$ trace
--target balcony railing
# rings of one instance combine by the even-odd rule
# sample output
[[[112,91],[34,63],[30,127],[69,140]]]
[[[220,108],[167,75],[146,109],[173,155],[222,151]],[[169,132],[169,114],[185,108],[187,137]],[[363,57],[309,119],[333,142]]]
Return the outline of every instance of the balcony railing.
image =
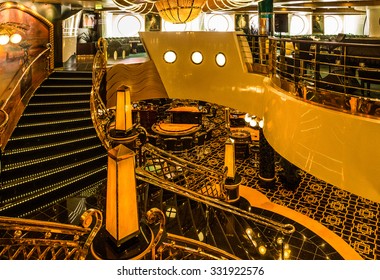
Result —
[[[274,84],[292,95],[305,101],[347,113],[376,118],[380,118],[380,63],[380,40],[368,38],[345,38],[341,35],[329,39],[323,38],[307,37],[300,39],[295,37],[283,38],[248,35],[247,39],[252,53],[252,73],[270,74]],[[244,58],[248,55],[243,51]]]

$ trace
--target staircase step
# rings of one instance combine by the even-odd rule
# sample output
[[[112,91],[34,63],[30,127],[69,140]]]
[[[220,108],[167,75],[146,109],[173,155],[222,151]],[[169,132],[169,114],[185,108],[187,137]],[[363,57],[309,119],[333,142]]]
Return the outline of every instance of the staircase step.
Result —
[[[40,102],[44,103],[61,102],[67,101],[86,100],[89,102],[90,96],[90,92],[86,91],[82,92],[64,93],[65,92],[61,93],[57,92],[51,93],[47,91],[48,92],[39,93],[34,95],[32,99],[34,103]]]
[[[54,201],[60,201],[81,191],[92,186],[94,184],[99,184],[103,183],[106,176],[106,166],[100,166],[102,167],[95,168],[83,173],[73,176],[71,176],[64,180],[56,182],[50,185],[42,186],[34,191],[24,195],[16,196],[11,200],[7,200],[4,204],[0,206],[0,215],[16,217],[25,215],[42,208],[48,207]]]
[[[69,116],[74,115],[91,115],[90,108],[89,106],[88,108],[68,109],[67,108],[59,110],[43,111],[38,112],[30,111],[26,109],[22,116],[22,118],[27,117],[34,117],[43,116],[44,120],[55,117],[56,118],[69,118]]]
[[[57,87],[69,87],[73,88],[78,87],[87,87],[92,86],[92,79],[90,78],[52,78],[50,77],[44,81],[41,85],[41,88],[47,88],[52,87],[50,88]]]
[[[0,215],[15,216],[22,216],[62,200],[69,196],[99,184],[103,184],[106,180],[107,154],[98,137],[92,123],[90,107],[90,95],[92,88],[92,73],[84,71],[54,71],[35,92],[24,111],[2,154],[2,168],[0,192]]]
[[[90,104],[89,100],[80,100],[78,101],[71,101],[57,102],[35,103],[31,102],[25,111],[25,113],[39,113],[37,112],[45,113],[49,113],[49,112],[62,110],[63,108],[73,110],[77,109],[90,108]]]
[[[98,137],[96,135],[90,134],[91,135],[84,137],[79,138],[81,139],[70,139],[65,141],[49,143],[44,145],[30,146],[22,148],[8,149],[4,151],[3,155],[3,159],[5,159],[9,156],[13,156],[20,155],[25,158],[25,153],[42,153],[42,150],[55,149],[63,149],[60,147],[67,145],[74,145],[79,146],[82,141],[93,141],[91,142],[99,141]]]
[[[41,126],[61,125],[63,125],[74,122],[76,123],[84,121],[91,121],[91,117],[89,116],[85,117],[76,117],[69,119],[55,120],[39,122],[34,122],[36,123],[30,122],[20,123],[16,126],[19,128],[26,128],[33,127],[33,128]]]
[[[68,84],[67,83],[65,87],[61,86],[42,86],[37,89],[33,95],[37,97],[42,94],[58,95],[65,94],[75,94],[77,93],[90,94],[92,89],[92,85],[87,83],[85,83],[81,86],[73,85]]]
[[[25,141],[24,147],[31,145],[35,145],[37,143],[42,144],[46,144],[52,141],[58,141],[76,138],[78,137],[87,131],[95,132],[93,127],[89,125],[90,126],[77,127],[66,129],[58,130],[54,130],[43,132],[24,135],[24,134],[20,135],[16,135],[9,140],[10,144],[16,141],[20,142]]]
[[[9,203],[24,197],[26,197],[39,192],[45,188],[49,188],[52,183],[69,180],[73,177],[80,177],[82,173],[88,172],[95,168],[105,167],[106,159],[107,158],[103,153],[98,155],[81,161],[68,164],[49,170],[44,170],[30,176],[22,177],[17,178],[11,181],[3,182],[0,192],[1,202],[4,203]]]
[[[75,78],[92,78],[92,72],[90,71],[53,71],[50,75],[49,77],[52,78],[57,78],[61,77],[70,78],[70,77]]]
[[[42,170],[41,173],[45,173],[52,169],[58,168],[62,165],[70,163],[75,163],[98,154],[99,155],[106,154],[104,149],[99,143],[91,146],[85,146],[81,148],[74,149],[70,145],[67,150],[59,153],[55,153],[51,155],[45,156],[41,156],[38,154],[33,158],[26,159],[23,161],[17,161],[9,163],[5,165],[2,171],[2,178],[4,186],[8,183],[11,183],[12,181],[7,182],[7,180],[10,176],[12,178],[12,174],[16,173],[13,177],[18,176],[14,181],[23,181],[27,179],[27,177],[32,177]]]

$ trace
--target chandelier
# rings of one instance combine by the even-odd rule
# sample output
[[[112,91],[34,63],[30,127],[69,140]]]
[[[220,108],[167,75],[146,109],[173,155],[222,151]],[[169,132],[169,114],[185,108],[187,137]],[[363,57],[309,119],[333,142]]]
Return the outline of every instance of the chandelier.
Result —
[[[149,13],[158,13],[163,20],[176,24],[186,23],[191,21],[198,17],[203,12],[227,11],[247,7],[257,0],[112,0],[120,9],[134,13],[146,14]]]
[[[206,1],[207,0],[159,0],[155,2],[155,5],[159,14],[164,20],[175,24],[179,24],[189,22],[193,20],[199,16]]]

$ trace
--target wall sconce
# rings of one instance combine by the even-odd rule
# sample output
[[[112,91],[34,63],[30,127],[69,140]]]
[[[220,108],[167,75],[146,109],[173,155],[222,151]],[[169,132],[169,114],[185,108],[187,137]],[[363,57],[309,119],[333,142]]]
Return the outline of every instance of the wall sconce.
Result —
[[[9,42],[13,44],[18,44],[22,41],[23,37],[20,33],[22,33],[29,29],[29,26],[25,24],[12,22],[8,22],[4,23],[0,23],[0,45],[5,45],[9,43]]]
[[[22,36],[20,34],[16,33],[15,33],[11,35],[10,38],[10,42],[14,44],[17,44],[21,42],[22,38]]]
[[[123,145],[120,145],[108,151],[108,169],[106,203],[106,230],[118,247],[138,234],[140,230],[139,223],[135,171],[135,153]]]
[[[1,34],[0,37],[0,45],[5,45],[9,43],[10,39],[9,35],[5,34]]]

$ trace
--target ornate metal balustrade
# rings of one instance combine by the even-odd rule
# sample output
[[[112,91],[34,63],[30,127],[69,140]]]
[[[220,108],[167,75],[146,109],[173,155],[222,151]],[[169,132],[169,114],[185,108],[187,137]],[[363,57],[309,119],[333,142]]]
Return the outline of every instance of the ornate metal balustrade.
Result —
[[[217,198],[221,200],[227,200],[228,198],[224,183],[227,175],[226,170],[218,172],[218,171],[190,162],[158,148],[148,143],[147,143],[142,146],[142,156],[141,167],[153,176],[166,181],[175,183],[177,185],[206,196]]]
[[[101,96],[101,86],[102,80],[105,75],[107,68],[107,41],[103,38],[98,39],[98,50],[94,58],[93,65],[93,85],[90,98],[91,114],[92,119],[94,126],[99,138],[106,149],[107,150],[111,148],[112,144],[107,134],[108,133],[110,124],[114,121],[115,117],[115,110],[108,110]]]
[[[102,214],[99,210],[89,209],[81,215],[82,226],[35,220],[0,216],[0,259],[19,260],[17,259],[28,260],[66,260],[71,259],[78,260],[82,260],[86,258],[91,244],[102,224]]]
[[[284,224],[271,219],[266,218],[239,208],[231,204],[225,202],[217,198],[208,196],[192,190],[184,186],[179,185],[174,182],[172,182],[154,175],[150,172],[140,167],[136,168],[136,178],[140,180],[190,199],[194,201],[200,202],[207,205],[233,214],[244,218],[251,221],[265,226],[286,234],[290,234],[295,231],[295,227],[290,224]]]
[[[180,259],[195,260],[205,259],[210,260],[225,260],[227,259],[238,260],[239,258],[225,251],[205,243],[192,239],[166,232],[166,219],[164,214],[159,208],[152,208],[147,211],[142,219],[142,223],[148,226],[149,233],[145,234],[149,240],[147,246],[143,249],[141,253],[130,258],[132,260],[176,260]],[[96,251],[94,244],[91,244],[91,253],[94,258],[99,260],[103,259]]]

